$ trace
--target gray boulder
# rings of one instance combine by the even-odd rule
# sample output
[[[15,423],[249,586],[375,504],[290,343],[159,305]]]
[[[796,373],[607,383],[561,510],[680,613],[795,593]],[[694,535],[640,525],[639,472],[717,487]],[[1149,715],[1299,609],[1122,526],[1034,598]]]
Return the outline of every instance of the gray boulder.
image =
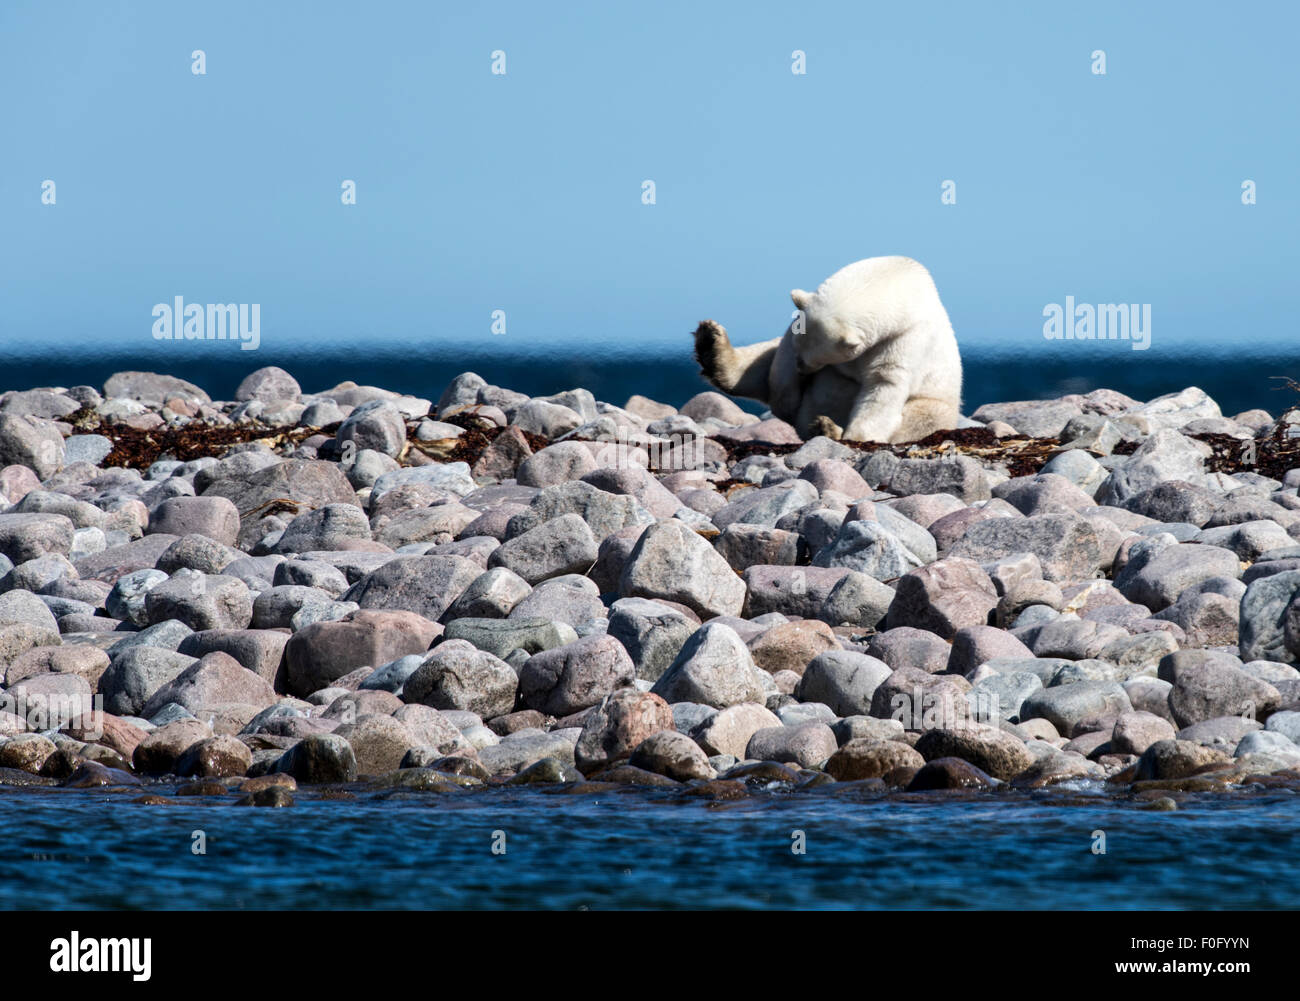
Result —
[[[741,703],[764,701],[764,688],[757,668],[747,647],[735,630],[722,623],[710,623],[699,628],[685,644],[673,662],[651,689],[671,704],[678,702],[695,702],[721,709]]]

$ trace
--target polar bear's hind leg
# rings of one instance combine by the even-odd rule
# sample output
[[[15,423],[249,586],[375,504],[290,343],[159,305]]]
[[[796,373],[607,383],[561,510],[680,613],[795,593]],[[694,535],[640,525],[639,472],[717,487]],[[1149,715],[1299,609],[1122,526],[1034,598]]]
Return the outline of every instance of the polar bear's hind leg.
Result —
[[[948,430],[956,428],[960,416],[957,406],[949,401],[928,397],[913,397],[904,405],[901,424],[891,438],[892,443],[912,442],[926,437],[938,430]]]
[[[733,347],[724,328],[711,319],[700,323],[694,334],[696,358],[704,378],[711,384],[724,392],[765,402],[769,399],[769,376],[780,338],[740,348]]]

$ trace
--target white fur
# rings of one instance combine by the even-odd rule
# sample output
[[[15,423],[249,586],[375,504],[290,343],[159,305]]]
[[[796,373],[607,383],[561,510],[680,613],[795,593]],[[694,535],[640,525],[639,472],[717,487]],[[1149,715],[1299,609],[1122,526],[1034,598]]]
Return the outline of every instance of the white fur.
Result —
[[[959,415],[962,378],[959,351],[951,324],[927,269],[906,257],[878,257],[859,261],[836,272],[811,293],[796,289],[790,295],[800,314],[781,338],[744,348],[732,348],[724,329],[706,321],[696,332],[697,353],[707,378],[722,390],[766,401],[776,415],[794,424],[801,434],[825,433],[854,440],[887,442],[915,440],[934,431],[954,427]]]

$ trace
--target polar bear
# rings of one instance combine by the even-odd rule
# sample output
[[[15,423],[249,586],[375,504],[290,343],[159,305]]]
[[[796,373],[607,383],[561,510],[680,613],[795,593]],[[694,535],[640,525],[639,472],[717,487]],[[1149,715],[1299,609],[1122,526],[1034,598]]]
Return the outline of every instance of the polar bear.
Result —
[[[733,347],[724,328],[707,319],[695,331],[695,355],[705,379],[724,392],[766,402],[776,416],[794,425],[803,437],[820,434],[857,441],[911,442],[940,429],[954,428],[959,420],[962,379],[961,360],[951,323],[929,272],[919,263],[904,256],[863,259],[836,272],[811,293],[796,288],[789,294],[798,312],[783,337],[745,347]]]

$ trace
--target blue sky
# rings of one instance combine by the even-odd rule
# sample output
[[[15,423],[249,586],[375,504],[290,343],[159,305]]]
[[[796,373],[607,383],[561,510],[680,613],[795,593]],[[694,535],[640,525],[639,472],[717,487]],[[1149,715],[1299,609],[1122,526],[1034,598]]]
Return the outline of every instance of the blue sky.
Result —
[[[1056,301],[1152,303],[1154,345],[1162,350],[1234,350],[1254,342],[1295,343],[1292,308],[1297,231],[1296,6],[1091,3],[1083,10],[1017,4],[733,3],[27,3],[0,3],[0,352],[155,348],[150,333],[155,302],[260,302],[263,345],[345,353],[413,342],[512,351],[560,342],[587,348],[681,346],[699,318],[716,317],[739,343],[779,335],[791,309],[787,295],[864,256],[907,253],[931,268],[965,351],[1008,345],[1028,352],[1061,350],[1042,338],[1043,306]],[[506,310],[507,334],[489,334],[492,310]],[[342,180],[357,182],[357,205],[340,204]],[[1241,204],[1242,180],[1256,181],[1258,204]],[[191,74],[192,50],[205,50],[207,75]],[[490,73],[492,51],[506,51],[506,76]],[[957,205],[941,205],[941,184],[956,181]],[[790,73],[793,50],[806,51],[807,74]],[[1091,73],[1093,50],[1106,51],[1106,76]],[[56,205],[41,204],[43,180],[56,181]],[[641,204],[643,180],[656,182],[656,205]]]

